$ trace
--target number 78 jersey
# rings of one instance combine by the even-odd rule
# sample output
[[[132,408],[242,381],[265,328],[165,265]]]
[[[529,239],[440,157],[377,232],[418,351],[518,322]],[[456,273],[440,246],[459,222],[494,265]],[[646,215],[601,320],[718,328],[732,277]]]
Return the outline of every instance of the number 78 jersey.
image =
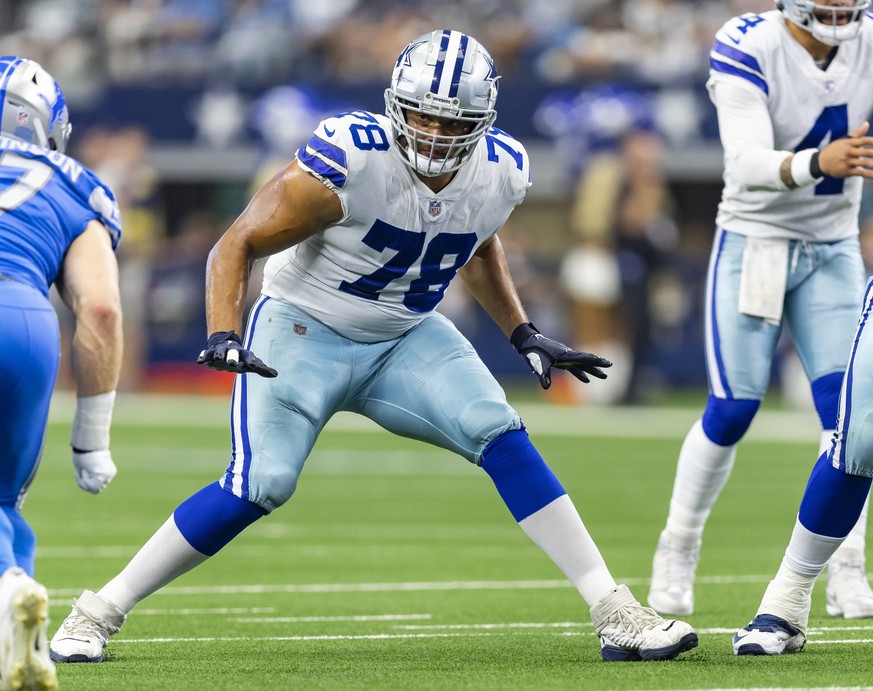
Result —
[[[342,335],[358,341],[377,342],[401,336],[437,306],[458,269],[465,265],[479,246],[493,236],[524,197],[530,183],[528,157],[520,142],[494,127],[482,139],[447,187],[437,194],[424,185],[400,157],[387,117],[357,110],[324,120],[304,147],[297,152],[297,163],[338,195],[344,211],[343,219],[299,244],[270,257],[264,269],[263,294],[294,303]]]
[[[708,86],[711,94],[718,83],[737,85],[757,95],[766,103],[772,125],[775,151],[794,152],[821,147],[857,129],[873,112],[873,19],[864,16],[859,37],[841,43],[826,70],[819,69],[811,55],[790,35],[781,11],[774,10],[758,14],[746,14],[729,20],[717,34],[711,54]],[[790,191],[755,188],[743,185],[734,172],[731,160],[725,157],[725,185],[717,221],[719,226],[741,234],[821,241],[832,241],[857,234],[862,181],[859,177],[841,179],[826,177],[817,183]]]

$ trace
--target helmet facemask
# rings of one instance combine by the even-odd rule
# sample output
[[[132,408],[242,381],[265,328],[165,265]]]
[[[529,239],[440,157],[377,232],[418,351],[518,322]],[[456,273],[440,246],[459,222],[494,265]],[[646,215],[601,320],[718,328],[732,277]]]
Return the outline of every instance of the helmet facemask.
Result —
[[[788,20],[808,31],[819,41],[827,45],[836,46],[845,41],[858,37],[865,14],[871,3],[867,0],[856,0],[850,5],[828,5],[814,2],[814,0],[778,0],[777,6]]]
[[[442,30],[423,36],[408,45],[398,58],[389,88],[385,91],[386,113],[391,122],[395,139],[404,162],[420,174],[430,177],[456,171],[467,161],[471,152],[496,119],[497,75],[489,54],[476,40],[456,31]],[[417,129],[408,122],[408,112],[454,121],[448,125],[449,130],[462,123],[469,123],[470,130],[457,135],[432,133]]]

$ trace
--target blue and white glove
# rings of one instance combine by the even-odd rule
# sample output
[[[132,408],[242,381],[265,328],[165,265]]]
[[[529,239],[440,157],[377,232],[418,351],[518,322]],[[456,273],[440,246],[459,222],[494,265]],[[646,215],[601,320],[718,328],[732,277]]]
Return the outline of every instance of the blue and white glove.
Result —
[[[514,330],[510,338],[511,343],[522,356],[539,379],[543,389],[548,389],[551,385],[550,369],[554,367],[568,371],[581,381],[588,384],[590,375],[603,380],[608,376],[600,368],[612,367],[612,362],[594,354],[576,351],[561,343],[545,337],[530,323],[523,323]]]
[[[227,371],[235,373],[254,373],[264,377],[271,378],[277,376],[277,371],[267,365],[250,351],[242,347],[242,342],[238,334],[233,331],[227,332],[215,332],[209,336],[207,346],[200,354],[197,359],[197,364],[203,364],[212,369],[220,371]]]
[[[109,450],[109,432],[116,393],[112,391],[106,393],[90,396],[78,397],[71,433],[72,461],[75,471],[75,479],[81,489],[94,494],[101,493],[118,472]]]

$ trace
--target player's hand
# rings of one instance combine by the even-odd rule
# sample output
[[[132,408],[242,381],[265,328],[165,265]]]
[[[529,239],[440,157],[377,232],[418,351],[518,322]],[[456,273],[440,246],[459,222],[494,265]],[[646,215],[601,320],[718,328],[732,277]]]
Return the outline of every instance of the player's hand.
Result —
[[[204,364],[211,369],[239,373],[254,373],[264,377],[272,378],[277,376],[277,371],[267,365],[250,351],[243,348],[241,338],[233,331],[228,332],[215,332],[209,336],[207,346],[200,354],[197,359],[197,364]]]
[[[589,383],[589,375],[604,380],[607,376],[600,368],[612,367],[612,362],[591,353],[576,351],[561,343],[545,337],[529,322],[515,328],[510,338],[512,344],[522,356],[539,379],[543,389],[548,389],[551,385],[550,369],[554,367],[568,371],[584,383]]]
[[[870,126],[869,122],[864,122],[860,127],[846,136],[833,141],[822,149],[819,155],[819,167],[824,175],[840,178],[855,176],[873,179],[873,137],[867,135]]]
[[[72,460],[75,470],[76,481],[80,488],[88,492],[96,494],[102,491],[116,475],[117,469],[113,461],[109,450],[85,451],[73,449]]]

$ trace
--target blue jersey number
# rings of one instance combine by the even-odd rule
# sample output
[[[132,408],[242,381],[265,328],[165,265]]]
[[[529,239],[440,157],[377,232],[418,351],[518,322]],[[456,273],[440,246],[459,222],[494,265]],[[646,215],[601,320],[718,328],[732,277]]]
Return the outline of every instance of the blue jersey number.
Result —
[[[509,142],[513,141],[506,133],[495,127],[491,127],[485,137],[488,151],[488,160],[494,162],[499,161],[497,148],[499,148],[511,156],[515,162],[516,166],[519,170],[523,170],[523,157],[522,152],[513,148]]]
[[[795,149],[795,152],[818,147],[827,139],[832,141],[848,135],[848,113],[846,104],[825,107],[815,122],[812,128]],[[826,176],[815,187],[815,196],[842,194],[844,187],[844,179]]]
[[[352,117],[368,124],[360,124],[356,123],[349,126],[355,148],[366,151],[370,150],[385,151],[390,147],[390,140],[374,116],[365,111],[358,110],[338,114],[336,118]]]
[[[413,264],[422,256],[420,276],[411,282],[409,289],[404,296],[404,304],[410,311],[423,312],[433,310],[442,298],[447,287],[459,268],[468,260],[476,242],[476,235],[472,233],[459,234],[445,233],[436,236],[425,246],[426,233],[410,231],[377,220],[364,237],[363,242],[374,250],[381,252],[387,249],[395,250],[396,254],[380,268],[366,276],[362,276],[353,282],[343,281],[338,288],[342,291],[369,300],[378,300],[380,292],[392,281],[404,276]],[[442,260],[448,256],[455,256],[451,266],[442,269]]]
[[[765,21],[760,15],[752,13],[746,13],[737,18],[737,23],[731,28],[744,35],[752,28]],[[742,37],[736,37],[730,33],[727,34],[735,44],[739,44],[742,38]]]

